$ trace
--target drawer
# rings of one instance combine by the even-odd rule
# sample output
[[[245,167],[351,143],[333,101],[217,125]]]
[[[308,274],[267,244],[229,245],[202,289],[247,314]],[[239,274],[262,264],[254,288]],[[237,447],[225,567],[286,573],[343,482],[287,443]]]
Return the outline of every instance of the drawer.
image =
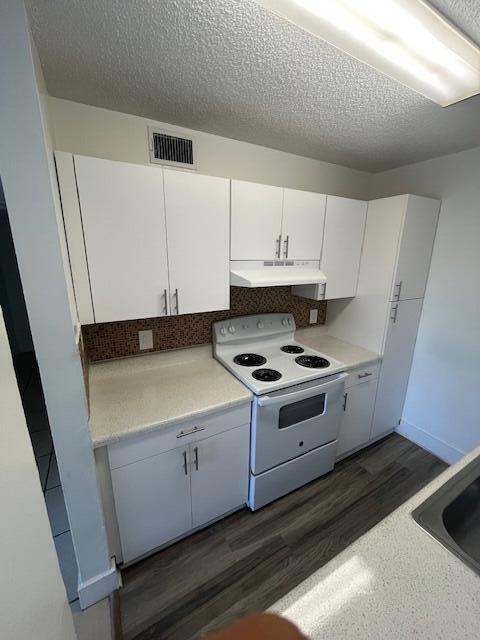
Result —
[[[109,460],[111,469],[117,468],[181,446],[186,446],[191,443],[245,424],[250,424],[251,412],[251,404],[247,403],[238,407],[180,422],[167,426],[160,426],[156,429],[143,435],[133,436],[120,442],[108,445]]]
[[[377,362],[370,365],[356,368],[348,372],[348,376],[345,381],[345,388],[348,388],[354,385],[376,379],[378,379],[381,362]]]

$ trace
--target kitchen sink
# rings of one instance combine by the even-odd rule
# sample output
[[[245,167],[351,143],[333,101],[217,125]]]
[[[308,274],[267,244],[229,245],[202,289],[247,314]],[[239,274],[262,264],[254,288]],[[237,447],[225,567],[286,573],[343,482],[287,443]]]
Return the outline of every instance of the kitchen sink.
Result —
[[[480,457],[478,457],[448,481],[436,492],[416,509],[411,513],[419,525],[427,531],[449,550],[480,575]]]

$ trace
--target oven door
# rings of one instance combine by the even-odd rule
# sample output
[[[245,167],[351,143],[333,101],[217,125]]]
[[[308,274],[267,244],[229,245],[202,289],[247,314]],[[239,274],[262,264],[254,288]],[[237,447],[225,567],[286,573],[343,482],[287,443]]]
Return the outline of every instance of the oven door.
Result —
[[[315,448],[337,439],[342,412],[345,379],[347,374],[341,373],[257,397],[253,403],[251,450],[251,469],[254,474],[258,474],[299,456]]]

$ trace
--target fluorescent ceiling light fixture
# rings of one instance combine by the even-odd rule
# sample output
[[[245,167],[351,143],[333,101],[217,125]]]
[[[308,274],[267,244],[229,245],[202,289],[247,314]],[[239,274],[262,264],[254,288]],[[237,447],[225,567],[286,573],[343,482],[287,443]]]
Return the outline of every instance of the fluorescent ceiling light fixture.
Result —
[[[446,106],[480,93],[480,49],[423,0],[255,0],[261,5],[285,18],[302,28],[442,106]]]

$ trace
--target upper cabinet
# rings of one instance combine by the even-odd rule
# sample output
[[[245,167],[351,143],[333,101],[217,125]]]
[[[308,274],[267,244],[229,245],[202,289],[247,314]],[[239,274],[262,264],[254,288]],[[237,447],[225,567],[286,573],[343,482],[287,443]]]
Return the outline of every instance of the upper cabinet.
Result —
[[[380,354],[384,353],[386,334],[389,323],[392,302],[422,298],[424,294],[436,231],[440,202],[434,199],[410,195],[400,195],[369,202],[357,292],[355,299],[348,302],[332,302],[328,312],[329,332],[337,337],[354,343]]]
[[[406,201],[406,208],[404,216],[404,223],[396,270],[392,285],[390,300],[394,301],[415,299],[424,297],[435,237],[439,212],[439,201],[424,197],[409,195]]]
[[[164,170],[165,202],[168,242],[168,256],[172,313],[186,314],[229,308],[229,211],[230,185],[227,179],[171,170]]]
[[[327,300],[354,297],[356,293],[367,211],[367,202],[334,196],[327,196],[323,241],[321,252],[320,268],[327,278],[326,284],[318,285],[301,285],[293,287],[293,291],[296,295],[317,300]]]
[[[84,324],[227,309],[229,305],[229,212],[230,180],[190,173],[60,153],[56,153],[56,161],[72,272],[80,322]]]
[[[83,228],[95,321],[102,322],[167,315],[168,270],[162,172],[154,168],[87,157],[75,156],[74,161]]]
[[[327,201],[323,247],[320,267],[327,277],[326,292],[325,299],[331,299],[352,297],[356,295],[360,261],[367,213],[367,202],[340,197],[328,196]]]
[[[282,188],[241,181],[231,180],[231,251],[230,256],[232,260],[265,260],[279,257],[281,248],[281,236],[283,193]]]
[[[290,189],[284,189],[283,203],[282,236],[281,258],[297,260],[318,260],[320,257],[324,227],[326,196],[322,194]]]
[[[231,252],[230,256],[232,260],[271,260],[275,259],[310,260],[319,260],[322,243],[326,196],[322,194],[270,186],[247,182],[232,180],[231,193]]]

